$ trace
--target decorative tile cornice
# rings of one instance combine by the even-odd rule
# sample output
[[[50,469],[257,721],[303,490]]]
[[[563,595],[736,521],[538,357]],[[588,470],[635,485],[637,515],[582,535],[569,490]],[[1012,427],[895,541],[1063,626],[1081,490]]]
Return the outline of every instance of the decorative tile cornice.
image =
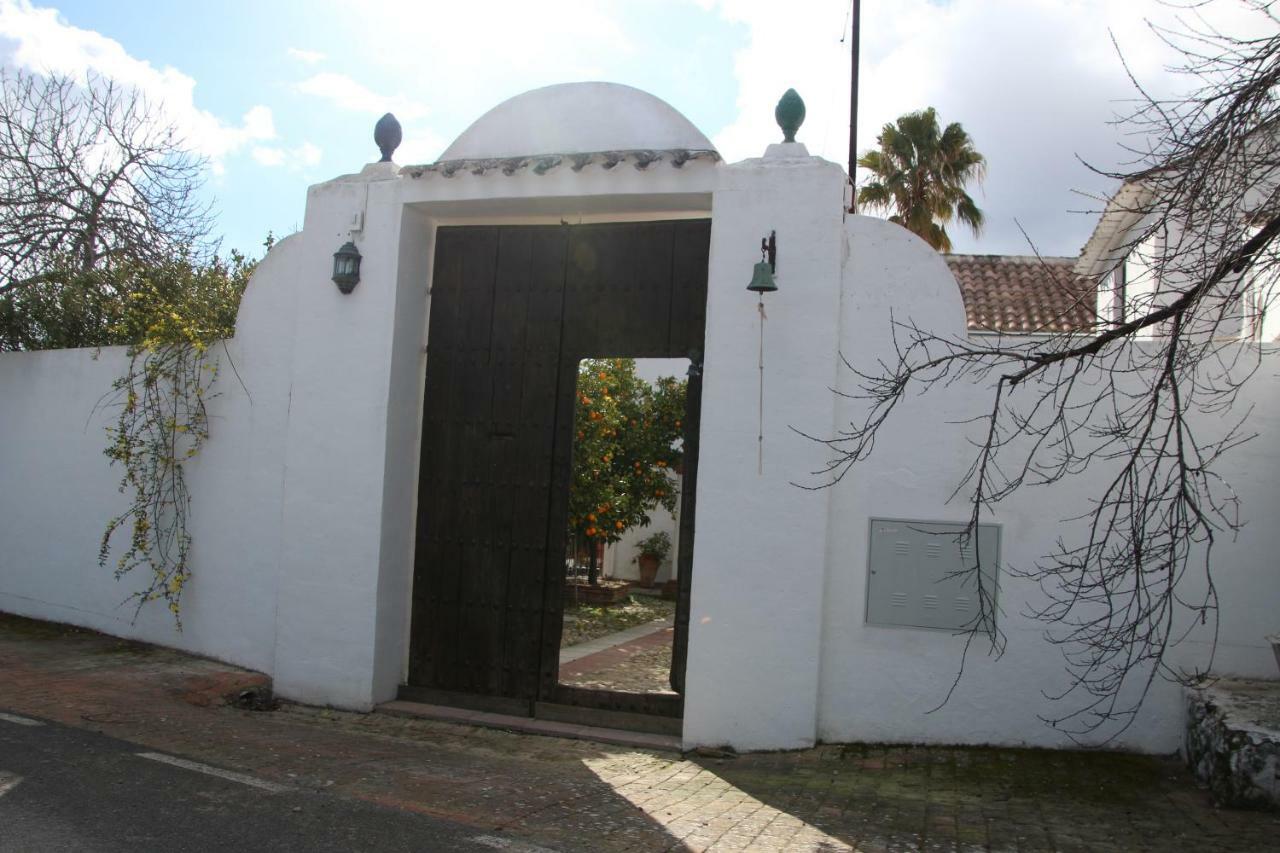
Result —
[[[577,173],[590,165],[596,164],[606,171],[628,162],[642,172],[656,163],[666,162],[675,168],[682,168],[688,161],[703,159],[718,163],[721,159],[720,155],[713,149],[676,149],[654,150],[634,150],[542,155],[500,158],[462,159],[402,167],[401,173],[415,179],[433,173],[449,179],[462,174],[481,176],[495,171],[508,177],[527,169],[538,176],[564,166]]]

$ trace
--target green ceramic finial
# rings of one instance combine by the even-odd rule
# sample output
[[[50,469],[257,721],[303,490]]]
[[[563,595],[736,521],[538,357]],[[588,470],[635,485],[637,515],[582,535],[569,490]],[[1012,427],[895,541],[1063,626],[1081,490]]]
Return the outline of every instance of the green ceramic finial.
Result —
[[[795,134],[804,121],[806,112],[803,100],[794,89],[788,89],[780,99],[775,109],[775,120],[783,131],[784,135],[783,143],[795,143]]]

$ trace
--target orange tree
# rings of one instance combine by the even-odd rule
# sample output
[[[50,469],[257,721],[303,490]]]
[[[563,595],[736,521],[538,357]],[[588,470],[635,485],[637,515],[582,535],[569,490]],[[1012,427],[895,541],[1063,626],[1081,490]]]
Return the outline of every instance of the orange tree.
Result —
[[[674,512],[678,492],[676,475],[682,462],[681,442],[686,382],[667,376],[652,384],[636,376],[634,359],[586,359],[580,363],[577,391],[572,485],[569,503],[569,533],[576,552],[579,543],[585,543],[589,557],[589,582],[598,583],[597,545],[618,541],[629,528],[649,523],[649,513],[659,506]]]

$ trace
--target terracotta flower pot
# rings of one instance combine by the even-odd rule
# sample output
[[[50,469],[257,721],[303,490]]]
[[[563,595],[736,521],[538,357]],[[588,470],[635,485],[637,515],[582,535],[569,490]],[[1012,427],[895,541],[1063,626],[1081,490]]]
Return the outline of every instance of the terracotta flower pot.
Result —
[[[654,586],[660,564],[660,560],[657,556],[650,554],[641,554],[638,558],[639,571],[640,575],[640,585],[646,588],[650,588]]]

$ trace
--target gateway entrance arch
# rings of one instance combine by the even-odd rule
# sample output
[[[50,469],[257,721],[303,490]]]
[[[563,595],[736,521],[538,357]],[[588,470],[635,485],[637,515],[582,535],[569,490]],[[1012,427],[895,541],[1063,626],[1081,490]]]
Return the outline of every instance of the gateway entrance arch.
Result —
[[[845,175],[795,142],[770,146],[764,157],[726,165],[701,131],[663,101],[627,86],[584,82],[535,90],[498,105],[474,124],[434,163],[402,166],[384,161],[310,188],[303,230],[278,244],[260,266],[244,297],[233,346],[254,400],[243,403],[249,477],[237,487],[245,517],[235,546],[271,569],[257,613],[267,614],[269,668],[280,696],[307,702],[367,710],[402,695],[465,703],[499,703],[521,713],[570,702],[615,705],[556,683],[554,651],[560,620],[569,389],[578,358],[703,354],[685,441],[697,445],[696,483],[686,470],[683,499],[696,502],[696,533],[681,529],[682,629],[673,653],[680,692],[628,710],[680,716],[683,743],[782,748],[811,744],[828,709],[819,710],[824,653],[824,600],[847,602],[842,571],[831,569],[833,494],[796,489],[795,477],[822,466],[826,454],[789,427],[833,424],[841,329],[855,330],[857,347],[882,345],[886,294],[962,326],[964,312],[945,264],[883,234],[901,229],[845,216]],[[763,235],[777,232],[779,292],[768,296],[764,370],[760,371],[760,312],[747,287]],[[349,243],[362,255],[358,284],[340,291],[331,280],[334,253]],[[895,274],[906,251],[902,287],[850,289],[844,277],[852,257],[879,280]],[[191,613],[191,637],[215,624]],[[829,579],[841,596],[823,598]]]

